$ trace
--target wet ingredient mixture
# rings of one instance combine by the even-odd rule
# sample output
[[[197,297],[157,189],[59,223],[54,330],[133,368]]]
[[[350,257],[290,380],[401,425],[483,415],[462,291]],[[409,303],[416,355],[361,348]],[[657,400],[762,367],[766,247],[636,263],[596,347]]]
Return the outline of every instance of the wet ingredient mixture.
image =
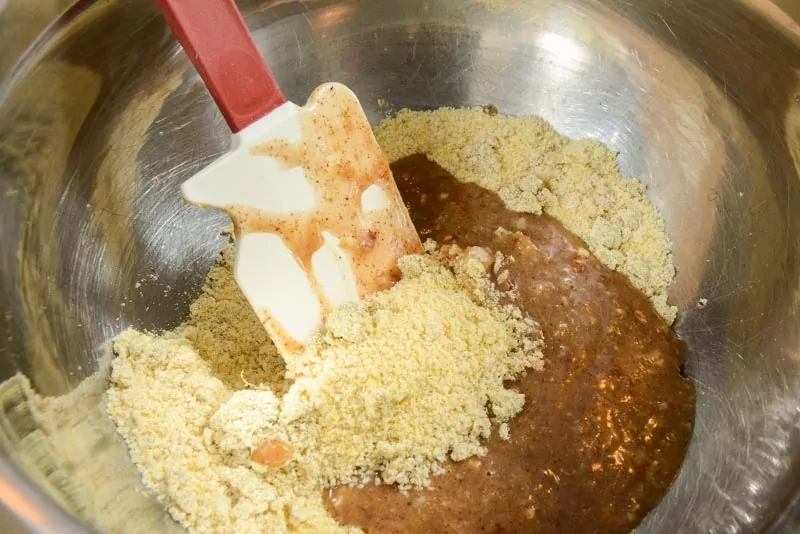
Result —
[[[498,195],[473,184],[461,183],[421,154],[397,161],[391,168],[421,237],[444,243],[485,247],[514,260],[493,277],[503,287],[514,288],[519,294],[516,304],[542,324],[545,340],[546,373],[529,373],[518,383],[527,400],[522,413],[508,424],[510,439],[493,436],[487,443],[488,455],[447,466],[445,474],[435,477],[429,490],[404,494],[393,487],[338,488],[330,494],[329,507],[344,523],[364,528],[368,532],[401,533],[428,532],[451,533],[506,532],[554,533],[575,532],[622,533],[630,531],[662,497],[678,472],[691,435],[694,409],[693,387],[679,375],[684,349],[645,296],[621,274],[611,271],[589,253],[584,243],[551,217],[517,213],[507,209]]]

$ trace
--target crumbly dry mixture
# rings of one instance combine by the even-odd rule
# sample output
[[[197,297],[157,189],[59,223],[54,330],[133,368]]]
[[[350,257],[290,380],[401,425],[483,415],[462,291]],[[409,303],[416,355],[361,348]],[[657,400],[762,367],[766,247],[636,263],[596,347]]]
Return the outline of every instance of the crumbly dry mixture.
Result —
[[[180,331],[181,335],[189,340],[203,358],[212,368],[214,375],[230,388],[239,389],[249,383],[261,388],[268,388],[277,394],[284,394],[291,383],[285,379],[285,363],[249,304],[242,294],[229,268],[234,264],[235,247],[229,246],[224,249],[219,264],[209,271],[203,293],[190,307],[190,318],[185,328]]]
[[[480,108],[468,109],[442,108],[434,111],[422,112],[404,110],[376,127],[376,137],[390,162],[417,153],[423,153],[462,181],[476,183],[499,194],[509,209],[536,214],[546,213],[556,218],[588,244],[592,253],[607,266],[624,274],[650,298],[656,309],[669,324],[675,321],[677,309],[667,303],[667,293],[675,275],[670,244],[663,221],[654,206],[646,200],[644,184],[621,174],[615,154],[599,142],[588,140],[575,141],[560,135],[545,121],[537,117],[509,117],[487,112]]]
[[[407,257],[400,261],[403,279],[390,290],[373,295],[364,302],[333,311],[324,332],[287,368],[287,375],[295,379],[288,391],[280,360],[232,278],[232,252],[228,248],[210,275],[202,297],[192,307],[192,317],[185,327],[158,336],[129,331],[116,338],[107,407],[142,474],[143,480],[179,523],[196,532],[330,532],[346,530],[328,515],[322,500],[322,488],[339,483],[386,482],[410,488],[427,485],[429,474],[438,472],[443,462],[486,453],[482,443],[496,427],[520,412],[525,397],[503,384],[527,368],[541,368],[541,336],[539,327],[512,305],[499,305],[496,291],[481,291],[482,280],[497,261],[480,249]],[[442,265],[447,258],[453,268]]]

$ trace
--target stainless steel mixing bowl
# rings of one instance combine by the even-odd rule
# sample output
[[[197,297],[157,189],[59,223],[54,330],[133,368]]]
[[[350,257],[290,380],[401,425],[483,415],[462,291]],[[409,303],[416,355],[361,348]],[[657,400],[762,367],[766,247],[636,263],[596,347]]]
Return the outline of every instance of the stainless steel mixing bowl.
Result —
[[[691,348],[687,369],[698,390],[696,433],[682,473],[667,497],[638,530],[649,533],[800,532],[800,148],[800,34],[789,18],[763,0],[299,0],[260,2],[246,0],[240,3],[258,42],[289,98],[301,103],[316,84],[334,79],[354,88],[373,122],[397,109],[494,104],[505,114],[540,114],[568,136],[597,138],[619,151],[623,170],[648,184],[650,197],[662,211],[674,244],[678,274],[671,296],[683,312],[677,330]],[[34,530],[80,531],[85,527],[61,510],[67,509],[102,530],[153,532],[177,528],[145,493],[100,403],[108,364],[108,339],[128,327],[158,329],[178,325],[224,241],[225,215],[182,205],[177,185],[226,150],[230,135],[199,79],[149,1],[79,1],[42,35],[19,61],[0,63],[5,72],[0,97],[0,379],[0,500]]]

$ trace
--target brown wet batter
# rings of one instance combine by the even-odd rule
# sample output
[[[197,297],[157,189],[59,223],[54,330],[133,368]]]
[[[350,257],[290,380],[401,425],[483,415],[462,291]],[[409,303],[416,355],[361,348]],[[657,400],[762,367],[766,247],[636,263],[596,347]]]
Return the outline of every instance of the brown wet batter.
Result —
[[[545,337],[545,371],[530,373],[515,383],[527,398],[523,412],[510,423],[510,441],[503,441],[496,434],[489,440],[487,456],[448,465],[446,473],[433,479],[431,489],[403,494],[390,485],[335,489],[327,502],[342,523],[360,526],[368,532],[397,533],[523,533],[621,533],[631,531],[662,498],[680,468],[692,432],[694,413],[694,389],[679,373],[684,352],[681,344],[644,296],[621,275],[608,269],[586,251],[586,244],[551,218],[507,211],[498,195],[473,184],[462,184],[424,156],[415,155],[392,164],[393,174],[421,237],[462,246],[483,246],[512,257],[506,282],[519,291],[518,305],[541,324]]]

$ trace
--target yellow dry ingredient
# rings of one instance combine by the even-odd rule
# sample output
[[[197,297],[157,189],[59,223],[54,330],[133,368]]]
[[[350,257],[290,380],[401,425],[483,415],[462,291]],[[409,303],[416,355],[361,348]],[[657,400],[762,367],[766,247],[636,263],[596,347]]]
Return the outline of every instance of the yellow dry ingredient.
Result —
[[[289,429],[303,431],[288,434],[288,443],[299,450],[299,467],[328,485],[373,481],[398,484],[403,488],[423,486],[448,458],[458,461],[486,452],[481,440],[490,437],[492,421],[486,407],[489,402],[495,422],[501,423],[520,413],[525,396],[502,385],[527,368],[541,366],[540,342],[534,323],[515,308],[505,311],[476,304],[448,269],[428,256],[409,256],[399,260],[404,279],[392,289],[368,297],[363,304],[345,306],[333,312],[327,322],[327,330],[290,369],[291,374],[300,377],[284,399],[281,419]]]
[[[240,290],[231,272],[236,248],[230,245],[223,250],[219,264],[209,271],[203,292],[190,308],[191,315],[186,328],[179,332],[187,338],[212,368],[215,375],[229,387],[238,388],[247,383],[268,388],[277,394],[283,394],[291,383],[285,379],[285,364],[277,349]]]
[[[271,350],[230,333],[245,332],[258,321],[233,282],[230,250],[211,274],[203,297],[192,307],[191,325],[159,336],[130,331],[117,337],[107,407],[148,487],[182,525],[195,532],[348,532],[328,515],[321,497],[325,485],[376,480],[408,487],[426,485],[429,474],[438,472],[443,461],[485,453],[480,441],[491,433],[492,423],[499,424],[519,413],[525,397],[506,387],[503,382],[529,367],[541,368],[541,332],[512,305],[500,306],[492,293],[479,295],[480,279],[491,266],[486,254],[466,252],[452,259],[454,272],[441,264],[442,255],[410,256],[400,262],[405,277],[392,289],[332,312],[326,329],[301,357],[291,362],[288,374],[297,378],[283,398],[278,391],[287,384],[269,373],[282,371]],[[267,440],[280,440],[292,449],[292,460],[280,468],[267,468],[249,459]],[[234,369],[245,369],[261,380],[258,389],[238,389]],[[272,359],[264,367],[254,363],[265,356]]]
[[[538,117],[510,117],[488,113],[479,108],[463,109],[443,108],[429,112],[401,111],[395,117],[384,120],[376,129],[376,136],[388,159],[393,161],[415,153],[423,153],[462,181],[473,182],[498,193],[509,209],[536,214],[546,213],[560,220],[567,228],[586,241],[592,253],[606,265],[628,276],[632,283],[649,297],[657,310],[670,325],[675,320],[677,309],[667,303],[667,294],[675,273],[670,244],[662,219],[653,205],[646,200],[644,184],[621,174],[615,154],[599,142],[588,140],[575,141],[556,133],[550,125]]]

